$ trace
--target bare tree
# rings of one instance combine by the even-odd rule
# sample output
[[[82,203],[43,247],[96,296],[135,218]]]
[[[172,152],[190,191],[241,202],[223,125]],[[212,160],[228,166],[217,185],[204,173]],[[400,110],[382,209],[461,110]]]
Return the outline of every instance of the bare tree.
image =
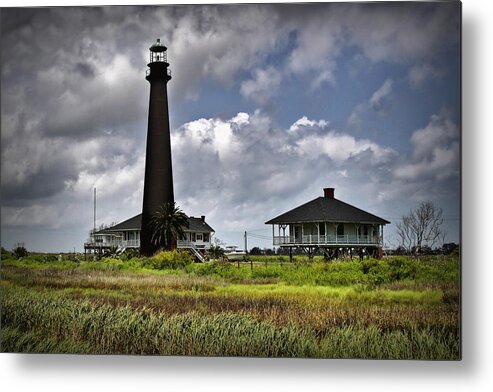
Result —
[[[443,222],[442,213],[442,209],[437,207],[431,202],[423,202],[415,209],[410,211],[408,215],[402,216],[401,222],[396,223],[397,230],[400,246],[404,247],[409,253],[418,254],[423,246],[433,247],[440,238],[442,233],[441,226]]]

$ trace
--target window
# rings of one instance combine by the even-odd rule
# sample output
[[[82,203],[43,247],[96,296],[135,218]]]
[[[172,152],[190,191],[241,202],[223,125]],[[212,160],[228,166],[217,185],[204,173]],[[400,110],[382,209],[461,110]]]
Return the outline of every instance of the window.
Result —
[[[364,235],[367,236],[368,234],[368,226],[365,225],[364,228]]]
[[[339,224],[337,227],[337,235],[344,235],[344,224]]]
[[[210,241],[209,238],[209,233],[204,233],[203,237],[203,241],[205,242],[209,242]]]
[[[323,236],[324,234],[325,236],[325,223],[319,223],[319,234]]]
[[[191,233],[191,241],[194,242],[196,241],[196,234],[195,233]]]
[[[202,233],[196,235],[197,241],[202,241],[203,235],[202,237]]]

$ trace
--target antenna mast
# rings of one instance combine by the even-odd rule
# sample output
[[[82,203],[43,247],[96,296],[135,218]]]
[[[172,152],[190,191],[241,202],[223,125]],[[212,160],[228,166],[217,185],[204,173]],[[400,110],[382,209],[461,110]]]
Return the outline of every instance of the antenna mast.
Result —
[[[93,238],[95,238],[96,226],[96,187],[94,187],[94,216],[93,233]]]

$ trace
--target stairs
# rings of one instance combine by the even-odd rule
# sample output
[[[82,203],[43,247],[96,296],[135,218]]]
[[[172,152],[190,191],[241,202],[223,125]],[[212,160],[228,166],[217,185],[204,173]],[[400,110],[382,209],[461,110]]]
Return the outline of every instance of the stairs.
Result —
[[[204,263],[208,261],[204,256],[199,250],[200,249],[196,248],[193,242],[186,240],[179,240],[177,243],[177,247],[181,249],[185,249],[189,250],[192,255],[193,256],[197,258],[200,262]]]
[[[205,263],[206,261],[206,260],[202,254],[193,246],[189,247],[189,248],[192,253],[200,262]]]

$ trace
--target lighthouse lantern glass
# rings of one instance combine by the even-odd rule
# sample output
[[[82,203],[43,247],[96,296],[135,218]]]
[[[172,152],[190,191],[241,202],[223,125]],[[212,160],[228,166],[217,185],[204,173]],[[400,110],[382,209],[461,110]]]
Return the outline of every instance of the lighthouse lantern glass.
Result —
[[[167,62],[167,53],[164,51],[159,52],[151,51],[150,52],[150,61],[151,63],[156,62]]]

